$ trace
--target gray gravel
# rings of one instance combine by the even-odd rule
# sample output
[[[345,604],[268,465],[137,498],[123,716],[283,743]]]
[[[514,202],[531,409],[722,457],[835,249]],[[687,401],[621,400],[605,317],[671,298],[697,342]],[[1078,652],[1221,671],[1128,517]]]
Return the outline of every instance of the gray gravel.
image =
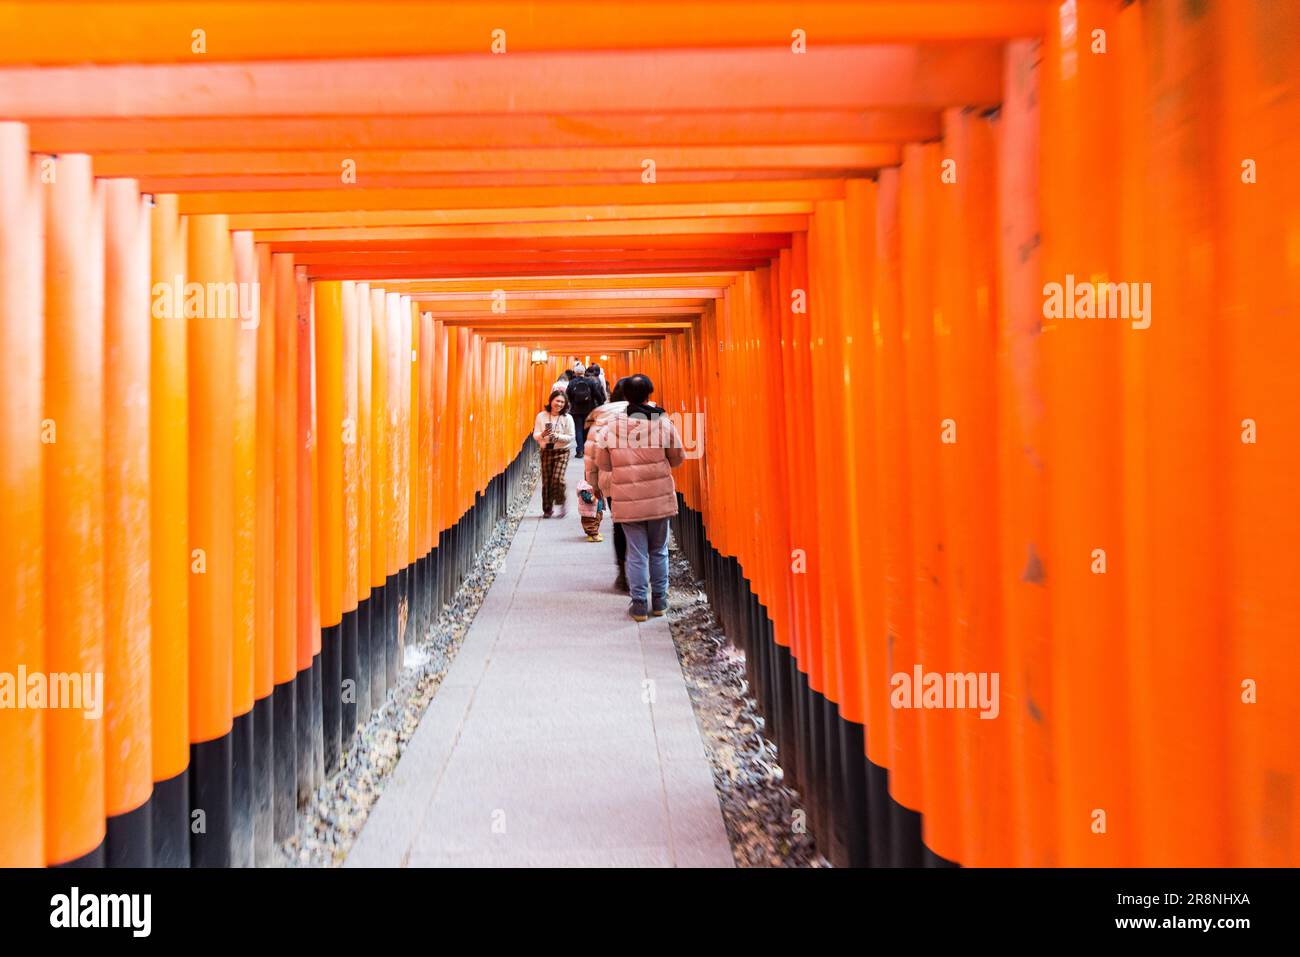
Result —
[[[797,823],[808,820],[798,793],[785,786],[775,744],[763,734],[764,721],[749,690],[745,674],[745,657],[724,634],[686,557],[674,547],[670,551],[671,606],[667,616],[697,720],[707,750],[734,859],[737,867],[830,867],[829,862],[819,854],[814,837]]]
[[[510,506],[508,517],[499,521],[478,563],[422,640],[407,643],[403,668],[396,688],[364,727],[359,728],[340,771],[316,791],[309,806],[298,813],[298,834],[280,845],[276,867],[340,867],[424,714],[449,668],[510,547],[525,512],[540,471],[535,460],[517,499]]]

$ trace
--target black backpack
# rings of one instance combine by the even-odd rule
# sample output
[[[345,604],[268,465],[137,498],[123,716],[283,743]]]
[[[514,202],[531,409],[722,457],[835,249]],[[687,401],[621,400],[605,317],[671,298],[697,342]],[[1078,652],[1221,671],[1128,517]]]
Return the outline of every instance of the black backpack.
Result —
[[[585,378],[575,378],[568,388],[568,397],[575,410],[582,412],[590,411],[593,397],[593,391],[591,381]]]

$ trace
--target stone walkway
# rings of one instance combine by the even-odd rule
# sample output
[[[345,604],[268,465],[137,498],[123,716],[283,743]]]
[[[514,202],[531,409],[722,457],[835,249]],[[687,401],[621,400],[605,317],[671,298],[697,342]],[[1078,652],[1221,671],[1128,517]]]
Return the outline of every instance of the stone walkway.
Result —
[[[568,471],[569,516],[562,520],[540,518],[540,492],[536,492],[510,550],[456,658],[351,851],[345,866],[732,866],[733,862],[709,765],[665,617],[638,624],[626,616],[627,598],[613,589],[612,527],[606,515],[603,544],[588,543],[579,525],[574,490],[582,464],[575,459]]]

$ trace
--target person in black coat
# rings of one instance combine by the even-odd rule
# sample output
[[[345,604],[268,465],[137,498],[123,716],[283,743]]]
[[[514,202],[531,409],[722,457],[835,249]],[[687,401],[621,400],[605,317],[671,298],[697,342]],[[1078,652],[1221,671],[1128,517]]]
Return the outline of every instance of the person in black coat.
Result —
[[[597,407],[604,404],[606,400],[605,392],[601,387],[598,379],[584,375],[574,377],[569,384],[566,392],[575,425],[575,458],[581,458],[585,442],[587,416]]]
[[[599,367],[594,366],[589,368],[587,378],[592,382],[596,392],[596,404],[593,409],[602,405],[608,401],[607,389],[601,379]]]

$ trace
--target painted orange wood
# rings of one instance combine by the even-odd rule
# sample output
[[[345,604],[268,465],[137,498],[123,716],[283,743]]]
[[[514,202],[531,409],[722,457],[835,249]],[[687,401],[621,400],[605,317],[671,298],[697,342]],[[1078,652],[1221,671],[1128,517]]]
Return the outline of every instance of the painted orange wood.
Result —
[[[150,527],[150,317],[151,227],[149,211],[132,179],[104,181],[104,460],[104,685],[113,691],[102,704],[105,759],[105,812],[110,816],[131,812],[147,802],[152,790],[152,741]]]
[[[752,688],[783,701],[767,715],[818,839],[836,854],[862,818],[893,820],[896,862],[932,853],[967,866],[1294,865],[1300,861],[1297,724],[1297,419],[1300,71],[1287,4],[1011,0],[634,2],[616,13],[574,0],[443,4],[429,30],[420,3],[0,3],[0,517],[12,545],[0,563],[0,676],[21,668],[103,674],[107,698],[100,722],[61,709],[0,711],[0,864],[64,863],[99,849],[108,816],[135,809],[256,702],[312,666],[325,627],[436,547],[520,450],[539,402],[564,369],[598,359],[608,378],[648,373],[659,401],[701,439],[675,477],[689,520],[704,522],[718,613],[746,654]],[[900,694],[916,671],[999,681],[995,715]],[[207,315],[226,289],[256,284],[256,323]],[[750,622],[746,587],[769,620]],[[1100,296],[1129,315],[1097,317]]]
[[[257,291],[258,274],[256,249],[252,233],[248,231],[230,232],[233,257],[233,274],[238,302],[235,315],[226,320],[234,327],[235,347],[235,369],[227,400],[233,408],[233,457],[234,545],[233,560],[234,606],[232,655],[233,679],[233,715],[238,716],[250,713],[255,699],[255,669],[257,626],[257,507],[258,503],[257,448],[258,363],[260,295]]]
[[[28,154],[27,132],[21,124],[0,122],[0,317],[0,381],[6,415],[0,417],[0,523],[6,531],[8,546],[0,552],[0,615],[9,624],[0,643],[0,671],[17,676],[20,666],[39,673],[45,666],[45,605],[44,453],[39,426],[45,416],[44,246],[41,240],[45,209],[37,159]],[[7,711],[0,723],[0,757],[7,770],[0,778],[0,867],[36,867],[45,863],[46,824],[44,715],[39,709]],[[61,827],[62,819],[51,819],[51,827]]]
[[[1,8],[15,28],[0,48],[0,62],[52,64],[182,62],[193,57],[191,32],[198,21],[210,25],[213,59],[249,60],[361,56],[407,56],[431,53],[487,53],[496,28],[506,30],[507,49],[540,50],[761,46],[790,36],[789,4],[773,1],[702,5],[679,0],[622,4],[615,15],[596,15],[588,2],[547,3],[545,17],[538,17],[535,4],[519,0],[486,3],[464,2],[437,5],[437,29],[411,29],[412,4],[391,0],[359,7],[324,7],[306,0],[228,3],[218,7],[196,2],[171,3],[164,8],[140,1],[114,4],[112,11],[90,2],[61,4],[57,11],[7,1]],[[801,5],[798,20],[809,36],[831,43],[929,39],[1007,38],[1040,33],[1042,0],[983,0],[977,5],[961,0],[929,0],[922,6],[903,0],[867,0],[857,4],[817,3]],[[178,38],[171,44],[152,41],[158,35]]]
[[[189,765],[189,664],[190,642],[189,595],[192,562],[189,529],[189,457],[188,324],[182,300],[172,295],[179,280],[183,289],[188,269],[188,224],[179,214],[176,195],[155,196],[151,217],[151,253],[150,426],[149,443],[150,465],[150,663],[152,694],[152,760],[154,781],[166,781],[179,775]]]
[[[189,527],[191,548],[189,586],[190,638],[189,670],[191,743],[215,740],[231,731],[234,701],[235,589],[235,403],[231,402],[236,373],[238,321],[213,304],[213,315],[208,316],[208,298],[204,296],[201,309],[187,308],[189,403]],[[187,282],[224,288],[234,281],[234,260],[228,224],[222,216],[200,216],[189,218]]]

